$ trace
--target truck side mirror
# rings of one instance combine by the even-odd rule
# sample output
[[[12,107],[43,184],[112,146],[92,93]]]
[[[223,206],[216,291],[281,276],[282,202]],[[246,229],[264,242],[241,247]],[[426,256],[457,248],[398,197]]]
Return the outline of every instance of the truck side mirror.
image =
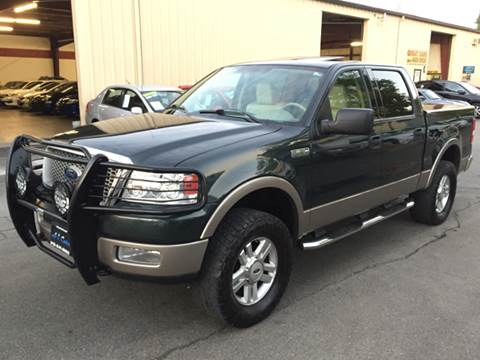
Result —
[[[374,116],[374,110],[363,108],[346,108],[338,111],[334,121],[326,120],[321,120],[317,133],[324,134],[342,134],[365,135],[369,135],[373,132]]]

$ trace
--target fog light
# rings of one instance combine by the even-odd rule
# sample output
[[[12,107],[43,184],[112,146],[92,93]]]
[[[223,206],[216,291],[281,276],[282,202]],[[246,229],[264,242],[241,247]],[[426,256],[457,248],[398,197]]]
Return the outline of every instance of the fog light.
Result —
[[[55,185],[54,192],[54,200],[55,206],[59,213],[63,216],[65,216],[68,212],[70,205],[70,199],[71,193],[69,187],[64,183],[58,183]]]
[[[24,197],[27,189],[27,172],[24,167],[19,167],[15,177],[15,186],[17,193],[20,197]]]
[[[160,252],[155,250],[151,250],[120,246],[118,248],[117,257],[119,261],[135,264],[154,266],[160,266]]]

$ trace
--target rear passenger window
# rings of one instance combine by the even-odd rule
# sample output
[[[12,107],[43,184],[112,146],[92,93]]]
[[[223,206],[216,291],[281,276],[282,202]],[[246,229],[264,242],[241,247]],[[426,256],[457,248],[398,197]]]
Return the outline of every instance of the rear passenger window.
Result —
[[[376,82],[377,82],[382,99],[382,104],[380,104],[380,113],[386,118],[409,115],[413,114],[413,109],[412,100],[405,82],[401,74],[397,71],[383,70],[373,70]]]
[[[335,82],[328,95],[328,99],[331,113],[331,119],[334,120],[339,110],[346,108],[370,108],[369,97],[360,73],[357,69],[352,71],[346,71],[342,73],[336,78]]]
[[[115,107],[122,107],[123,94],[124,90],[123,89],[115,88],[111,88],[109,89],[108,89],[104,97],[102,102],[103,104]]]

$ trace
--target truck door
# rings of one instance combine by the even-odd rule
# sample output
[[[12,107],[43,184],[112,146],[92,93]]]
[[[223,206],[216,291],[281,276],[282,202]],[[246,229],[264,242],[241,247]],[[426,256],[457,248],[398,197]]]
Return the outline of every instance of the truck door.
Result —
[[[415,178],[421,172],[425,138],[425,126],[421,104],[415,91],[408,81],[408,74],[401,69],[375,68],[369,68],[368,73],[377,97],[379,117],[376,121],[375,126],[377,133],[381,135],[381,185],[399,182],[399,192],[405,192],[407,187],[412,187],[411,191],[415,190],[416,184]]]
[[[307,196],[307,207],[316,213],[316,207],[327,208],[328,204],[371,189],[378,186],[380,173],[380,138],[374,134],[369,135],[327,134],[311,141],[311,155],[310,184]],[[340,70],[329,87],[328,94],[320,109],[319,119],[325,119],[334,120],[338,110],[345,108],[373,108],[363,73],[364,69],[360,66]],[[313,226],[321,224],[324,212],[318,212],[318,216],[312,216]]]

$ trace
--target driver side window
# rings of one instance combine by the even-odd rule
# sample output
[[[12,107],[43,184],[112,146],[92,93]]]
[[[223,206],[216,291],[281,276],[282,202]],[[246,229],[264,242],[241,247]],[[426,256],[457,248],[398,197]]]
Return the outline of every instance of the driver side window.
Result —
[[[359,70],[350,70],[342,73],[337,77],[327,97],[330,107],[330,112],[329,114],[330,120],[334,120],[339,110],[346,108],[370,108],[367,91],[366,89]]]

